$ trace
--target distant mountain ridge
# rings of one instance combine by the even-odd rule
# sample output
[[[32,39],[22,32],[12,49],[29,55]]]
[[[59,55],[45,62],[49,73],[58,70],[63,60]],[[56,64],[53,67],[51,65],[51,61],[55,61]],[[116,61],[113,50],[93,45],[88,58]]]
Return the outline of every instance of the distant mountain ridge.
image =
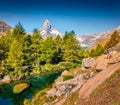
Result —
[[[45,38],[49,36],[57,37],[55,36],[59,35],[62,36],[62,35],[58,30],[51,26],[50,22],[46,19],[45,20],[43,23],[42,27],[40,28],[40,32],[43,38]]]
[[[10,30],[13,28],[6,23],[1,21],[0,22],[0,34],[5,34],[5,31]]]
[[[94,48],[98,43],[102,43],[110,38],[113,32],[116,31],[120,33],[120,26],[116,27],[118,28],[109,31],[95,34],[91,35],[90,35],[76,36],[76,37],[81,44],[81,47],[88,49]]]

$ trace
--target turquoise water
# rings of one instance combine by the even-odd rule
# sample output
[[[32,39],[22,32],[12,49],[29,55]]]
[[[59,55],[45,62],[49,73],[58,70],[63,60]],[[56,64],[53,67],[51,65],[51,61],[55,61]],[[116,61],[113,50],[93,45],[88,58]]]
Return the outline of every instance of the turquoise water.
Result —
[[[14,82],[12,82],[12,83],[0,86],[0,105],[21,105],[23,104],[23,100],[27,98],[28,99],[30,100],[35,93],[51,85],[57,77],[62,73],[58,72],[55,72],[57,73],[50,73],[40,76],[31,77],[29,78]],[[18,83],[26,83],[30,84],[30,87],[29,87],[22,92],[18,94],[14,94],[13,92],[13,88],[16,84],[20,84]]]

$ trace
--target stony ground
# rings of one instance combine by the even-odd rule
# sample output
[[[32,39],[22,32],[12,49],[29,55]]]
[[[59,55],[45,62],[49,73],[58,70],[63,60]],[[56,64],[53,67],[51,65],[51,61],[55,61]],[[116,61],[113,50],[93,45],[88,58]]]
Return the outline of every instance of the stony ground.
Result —
[[[83,86],[80,90],[79,94],[80,96],[80,98],[85,98],[89,97],[89,96],[93,91],[93,90],[97,88],[97,86],[103,82],[108,78],[116,71],[120,68],[120,63],[115,63],[117,64],[114,64],[106,69],[97,74],[96,76],[88,80]]]
[[[65,105],[120,105],[120,69],[116,71],[113,75],[100,85],[96,88],[90,96],[89,98],[85,99],[80,99],[79,97],[79,93],[77,92],[71,95],[64,104]]]

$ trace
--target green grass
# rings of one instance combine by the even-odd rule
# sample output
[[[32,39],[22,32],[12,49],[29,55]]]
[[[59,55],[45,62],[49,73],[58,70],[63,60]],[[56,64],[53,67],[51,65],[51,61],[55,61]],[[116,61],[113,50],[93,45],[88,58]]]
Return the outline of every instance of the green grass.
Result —
[[[63,80],[64,81],[74,78],[74,76],[70,75],[64,75],[62,76]]]

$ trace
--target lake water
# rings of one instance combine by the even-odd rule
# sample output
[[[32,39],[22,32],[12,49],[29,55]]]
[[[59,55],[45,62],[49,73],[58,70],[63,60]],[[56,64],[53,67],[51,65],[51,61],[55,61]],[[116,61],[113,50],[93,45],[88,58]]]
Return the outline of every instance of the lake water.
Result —
[[[52,73],[45,75],[32,77],[25,79],[19,81],[13,82],[12,83],[0,86],[0,105],[22,105],[24,99],[28,99],[30,100],[35,93],[47,87],[52,84],[57,77],[62,73],[60,72],[55,72],[57,73]],[[30,84],[30,87],[29,87],[22,92],[18,94],[14,94],[13,92],[13,88],[16,84],[20,84],[18,83],[26,83]]]

